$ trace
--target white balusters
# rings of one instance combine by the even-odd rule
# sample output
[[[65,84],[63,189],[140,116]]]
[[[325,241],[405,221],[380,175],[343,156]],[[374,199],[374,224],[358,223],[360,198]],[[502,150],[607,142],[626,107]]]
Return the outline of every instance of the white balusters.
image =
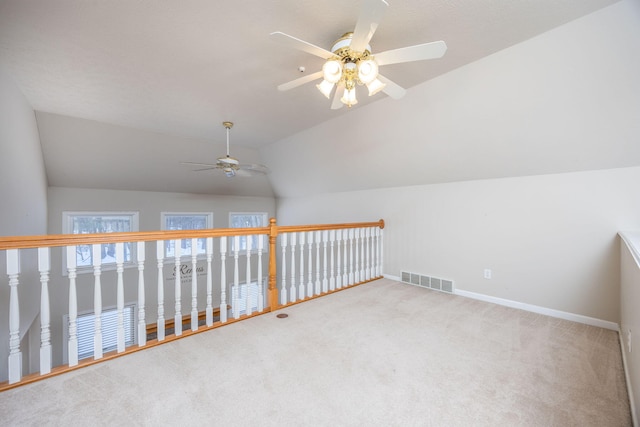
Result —
[[[123,281],[124,261],[124,245],[121,241],[115,244],[117,280],[117,352],[119,353],[125,351],[125,340],[124,317],[124,285]]]
[[[144,267],[145,258],[145,242],[137,242],[137,252],[138,274],[138,346],[146,346],[146,324],[145,301]]]
[[[92,244],[92,260],[94,276],[94,359],[97,360],[103,358],[102,318],[102,300],[101,277],[102,253],[102,244]]]
[[[355,229],[349,229],[349,269],[348,280],[347,285],[351,285],[354,284],[354,268],[353,247],[355,233]]]
[[[317,231],[315,236],[316,246],[316,263],[315,261],[316,269],[315,294],[318,295],[321,293],[320,268],[320,250],[322,238],[322,231]]]
[[[314,232],[310,230],[307,235],[308,239],[308,272],[307,293],[307,297],[313,297],[313,292],[312,269],[313,271],[312,252],[313,240]]]
[[[379,242],[378,263],[378,276],[382,276],[384,269],[383,271],[384,250],[383,251],[384,246],[383,245],[384,239],[383,234],[384,236],[384,229],[380,229],[379,232],[380,237],[379,238]]]
[[[329,290],[331,291],[335,290],[336,284],[335,276],[334,253],[334,247],[336,232],[336,230],[329,230],[330,248],[330,269]]]
[[[301,300],[305,298],[304,271],[304,254],[305,236],[306,232],[300,232],[299,234],[300,268],[300,277],[298,285],[298,298]]]
[[[206,261],[207,265],[206,288],[206,307],[205,311],[206,315],[206,325],[210,328],[213,324],[213,317],[212,294],[212,269],[213,247],[213,237],[206,237]]]
[[[68,362],[69,366],[76,366],[78,363],[78,351],[77,328],[77,305],[76,282],[77,273],[76,272],[76,246],[66,246],[67,256],[67,266],[69,282],[69,312],[68,319],[69,323],[68,328],[69,337],[68,342]]]
[[[245,314],[249,316],[252,312],[251,295],[250,289],[251,279],[251,259],[250,261],[252,246],[252,236],[246,236],[246,274],[245,272],[246,279],[246,283],[245,287],[246,291],[245,300]]]
[[[191,238],[191,259],[192,257],[191,286],[192,295],[191,302],[191,330],[195,332],[198,328],[198,315],[197,298],[198,294],[197,283],[197,259],[198,245],[197,238]]]
[[[11,249],[6,251],[7,267],[7,274],[9,278],[10,295],[9,308],[9,338],[8,379],[10,384],[20,381],[22,377],[22,354],[20,350],[20,339],[19,335],[20,329],[20,318],[18,289],[20,269],[20,255],[18,249]]]
[[[221,323],[225,323],[227,320],[227,314],[226,291],[226,263],[227,241],[227,237],[223,235],[220,239],[221,268],[221,294],[220,315],[220,319]]]
[[[41,289],[40,317],[41,323],[40,367],[40,375],[51,373],[52,361],[52,352],[50,326],[50,307],[48,286],[50,266],[50,251],[48,247],[46,248],[38,248],[38,268],[40,273]]]
[[[284,232],[280,237],[282,252],[282,264],[281,279],[280,302],[281,305],[285,305],[287,302],[286,274],[286,254],[287,240],[288,234]]]
[[[342,234],[343,230],[341,229],[336,230],[337,254],[336,258],[337,264],[336,286],[337,290],[342,288],[342,273],[341,254],[342,238]]]
[[[360,246],[361,246],[359,262],[359,270],[360,278],[359,282],[364,282],[365,280],[365,244],[366,240],[365,235],[365,228],[360,228]]]
[[[264,289],[262,268],[262,256],[264,241],[264,235],[258,235],[258,271],[257,275],[258,295],[258,301],[257,306],[258,312],[262,312],[264,309],[264,294],[263,289]]]
[[[366,253],[365,276],[365,280],[370,280],[371,278],[370,259],[370,254],[371,232],[371,228],[366,228],[365,230],[364,228],[365,234],[365,241]]]
[[[165,329],[164,306],[164,294],[163,271],[164,249],[164,241],[156,241],[156,251],[158,275],[157,289],[158,299],[157,331],[157,340],[162,342],[165,338]]]
[[[239,306],[238,302],[239,290],[239,250],[240,252],[239,236],[234,236],[234,245],[233,249],[234,263],[234,285],[232,295],[233,307],[232,305],[233,316],[235,319],[239,318],[240,314]]]
[[[181,301],[181,259],[180,261],[181,254],[181,240],[174,240],[174,274],[175,278],[174,285],[175,309],[174,322],[174,333],[177,337],[182,335],[182,324]]]
[[[328,261],[327,257],[328,235],[328,230],[323,230],[321,233],[322,237],[323,249],[323,273],[322,288],[322,292],[325,293],[329,291],[328,284]]]
[[[297,292],[295,281],[296,277],[295,274],[296,266],[295,262],[296,252],[296,232],[290,233],[291,261],[291,279],[289,301],[294,303],[297,299]]]
[[[349,229],[342,229],[342,238],[343,254],[342,277],[342,287],[347,287],[349,282],[348,279],[348,250],[347,252],[348,241]]]
[[[355,260],[354,283],[358,283],[361,281],[360,272],[360,228],[356,228],[354,231],[355,243]]]

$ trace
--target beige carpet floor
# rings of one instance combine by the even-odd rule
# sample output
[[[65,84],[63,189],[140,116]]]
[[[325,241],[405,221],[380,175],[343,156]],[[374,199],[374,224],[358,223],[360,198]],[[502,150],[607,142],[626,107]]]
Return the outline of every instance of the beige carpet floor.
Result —
[[[114,426],[199,425],[340,426],[630,426],[631,420],[617,333],[607,330],[384,280],[380,280],[283,310],[290,316],[280,320],[272,313],[197,335],[0,394],[0,425]]]

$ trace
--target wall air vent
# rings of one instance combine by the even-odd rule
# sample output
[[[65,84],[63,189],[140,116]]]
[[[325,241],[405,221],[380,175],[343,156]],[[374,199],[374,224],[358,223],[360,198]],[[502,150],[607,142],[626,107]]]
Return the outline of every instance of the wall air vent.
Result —
[[[451,280],[428,276],[418,274],[404,271],[401,271],[401,280],[402,282],[448,293],[454,293],[454,282]]]

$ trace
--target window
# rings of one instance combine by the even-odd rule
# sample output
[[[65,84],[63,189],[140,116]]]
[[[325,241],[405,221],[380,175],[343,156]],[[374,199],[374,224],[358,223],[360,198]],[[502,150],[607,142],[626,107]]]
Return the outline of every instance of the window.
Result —
[[[78,357],[79,360],[95,356],[94,354],[95,314],[92,312],[82,314],[78,314],[77,319]],[[117,347],[117,308],[110,308],[102,312],[101,319],[102,342],[103,346],[103,353],[115,350]],[[123,310],[125,337],[125,348],[136,343],[135,330],[135,304],[125,305]],[[64,315],[64,332],[67,342],[69,338],[68,329],[68,315]],[[64,360],[68,361],[67,350],[68,346],[64,345]]]
[[[213,213],[161,213],[162,230],[195,230],[213,228]],[[181,239],[181,256],[191,256],[192,252],[191,243],[191,239]],[[174,257],[175,253],[175,240],[165,241],[165,257]],[[206,239],[202,238],[197,241],[196,255],[202,255],[206,254]]]
[[[235,213],[233,212],[229,214],[229,220],[230,228],[242,228],[263,227],[267,227],[267,213]],[[258,238],[263,239],[263,250],[266,250],[268,245],[264,243],[264,235],[256,235],[252,236],[251,235],[252,241],[251,247],[253,251],[257,251],[258,243]],[[247,245],[247,236],[240,236],[239,240],[240,246],[239,251],[246,251]],[[234,250],[234,239],[230,238],[232,250]]]
[[[114,213],[92,212],[63,212],[63,233],[68,234],[87,234],[138,231],[138,212],[120,212]],[[93,262],[93,254],[92,245],[76,245],[76,264],[81,273],[82,267],[92,266]],[[115,265],[115,243],[102,244],[101,255],[103,266]],[[124,243],[124,262],[130,264],[135,261],[131,243]],[[66,267],[66,252],[63,251],[65,259],[63,260]],[[62,271],[66,271],[65,267]]]

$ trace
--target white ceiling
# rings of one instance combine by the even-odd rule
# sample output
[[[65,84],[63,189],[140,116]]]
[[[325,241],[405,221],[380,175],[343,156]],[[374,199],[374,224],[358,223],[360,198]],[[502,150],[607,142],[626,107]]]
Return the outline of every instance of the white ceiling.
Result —
[[[285,0],[274,2],[250,0],[219,1],[201,0],[168,1],[0,0],[0,65],[13,77],[37,113],[49,185],[250,195],[271,195],[269,183],[265,178],[251,180],[252,185],[231,183],[217,176],[197,176],[180,168],[179,161],[212,161],[224,152],[224,119],[236,122],[232,132],[232,152],[244,162],[260,162],[256,149],[274,143],[334,118],[352,113],[345,108],[334,112],[327,101],[311,83],[288,92],[277,92],[276,85],[301,77],[297,67],[305,66],[308,74],[321,68],[322,59],[273,43],[268,34],[279,30],[327,49],[344,32],[352,30],[360,11],[361,1],[325,0]],[[373,52],[444,39],[449,47],[443,59],[385,66],[383,73],[406,89],[513,45],[618,1],[610,0],[393,0],[371,42]],[[356,109],[386,97],[381,93],[367,100],[361,92]],[[127,153],[129,160],[123,162],[120,153]],[[117,178],[110,171],[118,170]]]

